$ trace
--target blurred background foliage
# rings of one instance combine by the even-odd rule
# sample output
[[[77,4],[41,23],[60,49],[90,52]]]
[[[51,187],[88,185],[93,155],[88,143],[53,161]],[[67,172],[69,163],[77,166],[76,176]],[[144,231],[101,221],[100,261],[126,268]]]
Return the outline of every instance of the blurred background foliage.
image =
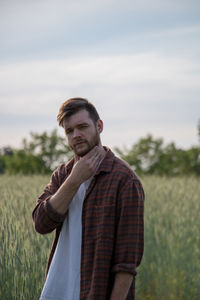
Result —
[[[130,164],[135,172],[139,175],[158,175],[163,176],[193,175],[200,176],[200,121],[197,127],[198,141],[197,146],[194,146],[188,149],[182,149],[176,146],[174,142],[165,145],[163,138],[154,138],[150,133],[145,137],[141,138],[129,149],[121,149],[117,147],[114,150],[119,156]],[[14,149],[8,146],[0,149],[0,173],[2,174],[6,173],[10,175],[20,173],[25,175],[28,174],[47,174],[53,171],[60,163],[65,162],[72,158],[73,153],[67,145],[66,139],[58,135],[57,131],[55,128],[51,133],[44,132],[40,134],[31,132],[29,140],[27,139],[23,139],[21,149]]]
[[[72,152],[66,144],[65,138],[59,136],[55,128],[51,133],[43,132],[42,134],[34,133],[30,132],[30,140],[23,139],[21,149],[13,149],[10,147],[4,147],[0,149],[0,173],[7,173],[11,175],[19,173],[26,175],[29,174],[45,174],[49,173],[56,168],[56,166],[63,162],[65,162],[72,157]]]

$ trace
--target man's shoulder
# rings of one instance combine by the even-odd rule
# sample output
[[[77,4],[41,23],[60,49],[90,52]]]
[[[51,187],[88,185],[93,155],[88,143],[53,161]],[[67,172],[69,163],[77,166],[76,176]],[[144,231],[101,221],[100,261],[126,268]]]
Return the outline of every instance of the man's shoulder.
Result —
[[[126,179],[128,177],[134,179],[138,179],[137,175],[136,174],[133,170],[131,166],[125,161],[117,156],[115,154],[112,150],[107,147],[103,147],[107,150],[107,153],[103,163],[103,170],[105,170],[113,176],[113,175],[117,175],[117,177],[124,177],[125,175]]]
[[[66,163],[62,163],[54,170],[53,175],[55,175],[61,177],[66,176],[70,173],[73,166],[73,159],[71,160],[70,161]]]
[[[120,158],[116,156],[114,158],[113,171],[118,173],[119,174],[123,175],[136,180],[139,180],[137,175],[134,171],[133,169],[127,162]]]

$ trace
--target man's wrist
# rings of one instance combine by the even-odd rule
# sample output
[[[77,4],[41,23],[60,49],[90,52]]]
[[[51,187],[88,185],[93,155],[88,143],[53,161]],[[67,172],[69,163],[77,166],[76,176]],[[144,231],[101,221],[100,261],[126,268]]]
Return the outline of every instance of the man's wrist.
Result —
[[[115,279],[110,300],[125,300],[127,296],[131,285],[133,281],[133,275],[129,273],[123,272],[116,273],[115,278]]]

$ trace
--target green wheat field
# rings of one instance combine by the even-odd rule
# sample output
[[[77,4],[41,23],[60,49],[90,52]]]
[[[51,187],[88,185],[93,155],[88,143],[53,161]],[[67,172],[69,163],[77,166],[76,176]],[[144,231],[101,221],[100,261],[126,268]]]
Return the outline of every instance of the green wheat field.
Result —
[[[142,180],[146,194],[145,207],[145,250],[143,259],[136,278],[136,300],[191,300],[200,299],[200,188],[199,179],[194,177],[171,178],[143,177]],[[13,176],[1,175],[0,180],[0,274],[0,300],[38,300],[44,281],[45,268],[52,240],[53,234],[41,236],[34,231],[31,215],[37,196],[42,192],[44,185],[49,181],[49,176]]]

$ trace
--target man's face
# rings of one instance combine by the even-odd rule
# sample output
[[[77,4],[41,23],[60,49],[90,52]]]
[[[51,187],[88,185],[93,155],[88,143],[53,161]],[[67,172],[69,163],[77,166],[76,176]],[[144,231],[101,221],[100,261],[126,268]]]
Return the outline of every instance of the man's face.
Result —
[[[88,153],[93,147],[98,145],[101,143],[100,140],[100,133],[103,129],[103,125],[101,120],[98,120],[95,125],[92,119],[91,119],[87,110],[83,109],[69,117],[63,120],[63,124],[68,141],[68,145],[77,156],[81,157]]]

